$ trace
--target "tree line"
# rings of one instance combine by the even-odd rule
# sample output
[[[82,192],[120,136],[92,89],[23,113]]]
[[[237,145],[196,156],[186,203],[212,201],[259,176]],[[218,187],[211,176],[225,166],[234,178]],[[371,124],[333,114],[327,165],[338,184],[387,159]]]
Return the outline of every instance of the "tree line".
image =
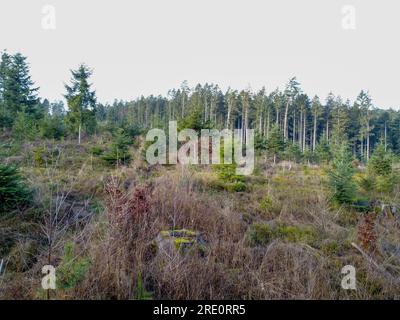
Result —
[[[241,129],[245,136],[245,129],[253,128],[256,132],[256,143],[261,148],[267,148],[282,152],[290,150],[305,155],[312,155],[342,141],[348,141],[353,156],[363,161],[367,161],[376,147],[381,144],[385,150],[400,154],[400,112],[392,109],[383,109],[375,107],[368,91],[362,90],[353,103],[331,93],[324,99],[317,96],[310,96],[303,92],[296,77],[290,79],[283,90],[276,89],[269,92],[264,88],[255,92],[250,89],[240,90],[229,89],[223,92],[217,84],[199,84],[191,89],[185,80],[179,88],[170,90],[166,96],[142,96],[131,101],[115,100],[111,105],[97,102],[95,91],[91,89],[90,78],[92,70],[84,64],[72,71],[70,84],[65,85],[64,97],[67,102],[66,108],[62,101],[50,102],[37,96],[37,90],[31,78],[26,57],[19,53],[12,55],[5,51],[1,54],[0,69],[0,124],[4,131],[9,131],[21,138],[34,138],[40,135],[45,138],[59,139],[66,136],[76,137],[80,144],[82,133],[89,135],[105,129],[122,128],[127,132],[137,132],[156,127],[165,128],[172,119],[195,129],[205,127]]]

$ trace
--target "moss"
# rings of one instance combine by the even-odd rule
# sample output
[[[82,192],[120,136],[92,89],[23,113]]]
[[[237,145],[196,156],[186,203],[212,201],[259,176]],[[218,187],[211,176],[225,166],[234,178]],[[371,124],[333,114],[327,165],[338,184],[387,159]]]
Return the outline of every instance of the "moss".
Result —
[[[182,234],[188,236],[196,236],[198,233],[194,231],[186,229],[178,229],[173,231],[174,234]]]
[[[170,242],[175,248],[177,250],[182,253],[187,252],[187,250],[192,248],[196,248],[201,255],[203,255],[205,251],[204,245],[198,242],[198,238],[199,233],[195,231],[186,229],[176,229],[174,230],[164,230],[160,232],[160,236]]]
[[[166,231],[164,230],[160,232],[160,235],[164,238],[169,237],[171,232],[172,231]]]
[[[174,244],[176,249],[180,250],[184,249],[187,245],[192,245],[194,242],[194,240],[181,237],[183,238],[178,238],[174,239]]]
[[[198,233],[194,231],[186,229],[177,229],[173,230],[164,230],[160,232],[160,235],[165,238],[172,237],[182,237],[180,238],[189,237],[194,237],[198,235]]]

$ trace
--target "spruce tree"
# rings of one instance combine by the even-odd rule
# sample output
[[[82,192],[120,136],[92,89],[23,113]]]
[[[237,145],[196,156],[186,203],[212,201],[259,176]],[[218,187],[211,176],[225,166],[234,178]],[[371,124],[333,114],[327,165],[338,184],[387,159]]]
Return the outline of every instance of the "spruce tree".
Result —
[[[356,187],[353,181],[354,170],[352,164],[352,157],[346,142],[343,142],[337,149],[334,154],[333,167],[329,172],[329,185],[331,189],[333,202],[340,204],[351,204],[354,202],[356,194]]]
[[[269,137],[267,141],[267,150],[273,157],[274,165],[276,162],[276,158],[279,153],[284,150],[284,143],[282,135],[278,127],[275,124],[271,130]]]
[[[16,167],[7,165],[0,164],[0,204],[1,202],[0,210],[0,214],[3,214],[10,210],[16,209],[19,206],[23,205],[27,203],[31,200],[32,195],[32,191],[26,185],[24,180],[18,171]]]
[[[71,81],[71,85],[64,85],[67,92],[65,95],[69,110],[66,119],[71,132],[78,135],[78,144],[81,144],[81,135],[83,129],[88,134],[93,133],[96,124],[95,110],[96,102],[96,92],[91,90],[91,84],[89,83],[89,79],[93,72],[85,65],[81,64],[77,70],[71,70],[72,76]]]
[[[380,143],[375,149],[368,163],[368,168],[372,174],[380,175],[382,176],[386,176],[392,173],[392,158],[389,152],[386,152],[385,149],[384,144]]]
[[[38,106],[39,102],[37,95],[38,88],[34,87],[34,83],[31,79],[29,65],[26,60],[26,57],[19,53],[13,55],[3,52],[1,57],[0,70],[0,96],[2,107],[2,115],[1,120],[3,127],[11,126],[16,116],[20,112],[25,112],[29,117],[39,118],[43,116]]]

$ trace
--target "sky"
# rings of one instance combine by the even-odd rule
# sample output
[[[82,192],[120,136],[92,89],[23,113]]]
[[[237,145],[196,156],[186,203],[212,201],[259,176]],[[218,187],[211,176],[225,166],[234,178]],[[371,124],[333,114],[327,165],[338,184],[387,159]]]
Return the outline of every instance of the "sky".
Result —
[[[228,88],[258,90],[264,85],[269,93],[277,87],[282,88],[291,77],[296,76],[307,94],[316,94],[324,99],[330,91],[352,101],[362,89],[369,90],[375,107],[400,109],[399,81],[400,69],[399,13],[400,1],[395,0],[167,0],[0,0],[0,50],[6,49],[10,53],[20,52],[28,57],[33,80],[40,89],[40,96],[53,100],[63,99],[64,85],[70,78],[70,69],[76,69],[80,63],[86,63],[94,70],[92,82],[100,102],[111,102],[115,99],[131,100],[141,95],[159,94],[166,95],[169,89],[178,87],[186,79],[191,87],[199,83],[217,83],[224,91]]]

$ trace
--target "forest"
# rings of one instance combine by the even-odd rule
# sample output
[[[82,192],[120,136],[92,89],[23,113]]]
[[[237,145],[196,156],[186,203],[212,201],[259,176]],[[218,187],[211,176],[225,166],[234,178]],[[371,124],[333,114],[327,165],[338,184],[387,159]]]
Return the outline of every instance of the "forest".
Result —
[[[1,53],[0,78],[0,299],[380,299],[400,299],[400,111],[374,105],[372,94],[365,88],[352,101],[331,92],[326,97],[310,96],[301,89],[301,79],[290,78],[283,89],[265,87],[258,91],[229,89],[224,91],[215,83],[198,84],[191,89],[186,81],[163,96],[141,96],[129,101],[116,100],[111,104],[98,101],[91,79],[94,70],[84,63],[72,70],[61,101],[51,101],[38,95],[38,88],[32,78],[27,57],[20,53],[10,53],[6,50]],[[201,165],[149,165],[146,161],[146,133],[153,128],[167,129],[169,121],[177,121],[179,129],[255,129],[255,171],[247,177],[236,174],[237,164]],[[342,267],[353,265],[357,273],[354,288],[344,289]],[[55,267],[56,283],[51,288],[42,286],[43,266]]]

